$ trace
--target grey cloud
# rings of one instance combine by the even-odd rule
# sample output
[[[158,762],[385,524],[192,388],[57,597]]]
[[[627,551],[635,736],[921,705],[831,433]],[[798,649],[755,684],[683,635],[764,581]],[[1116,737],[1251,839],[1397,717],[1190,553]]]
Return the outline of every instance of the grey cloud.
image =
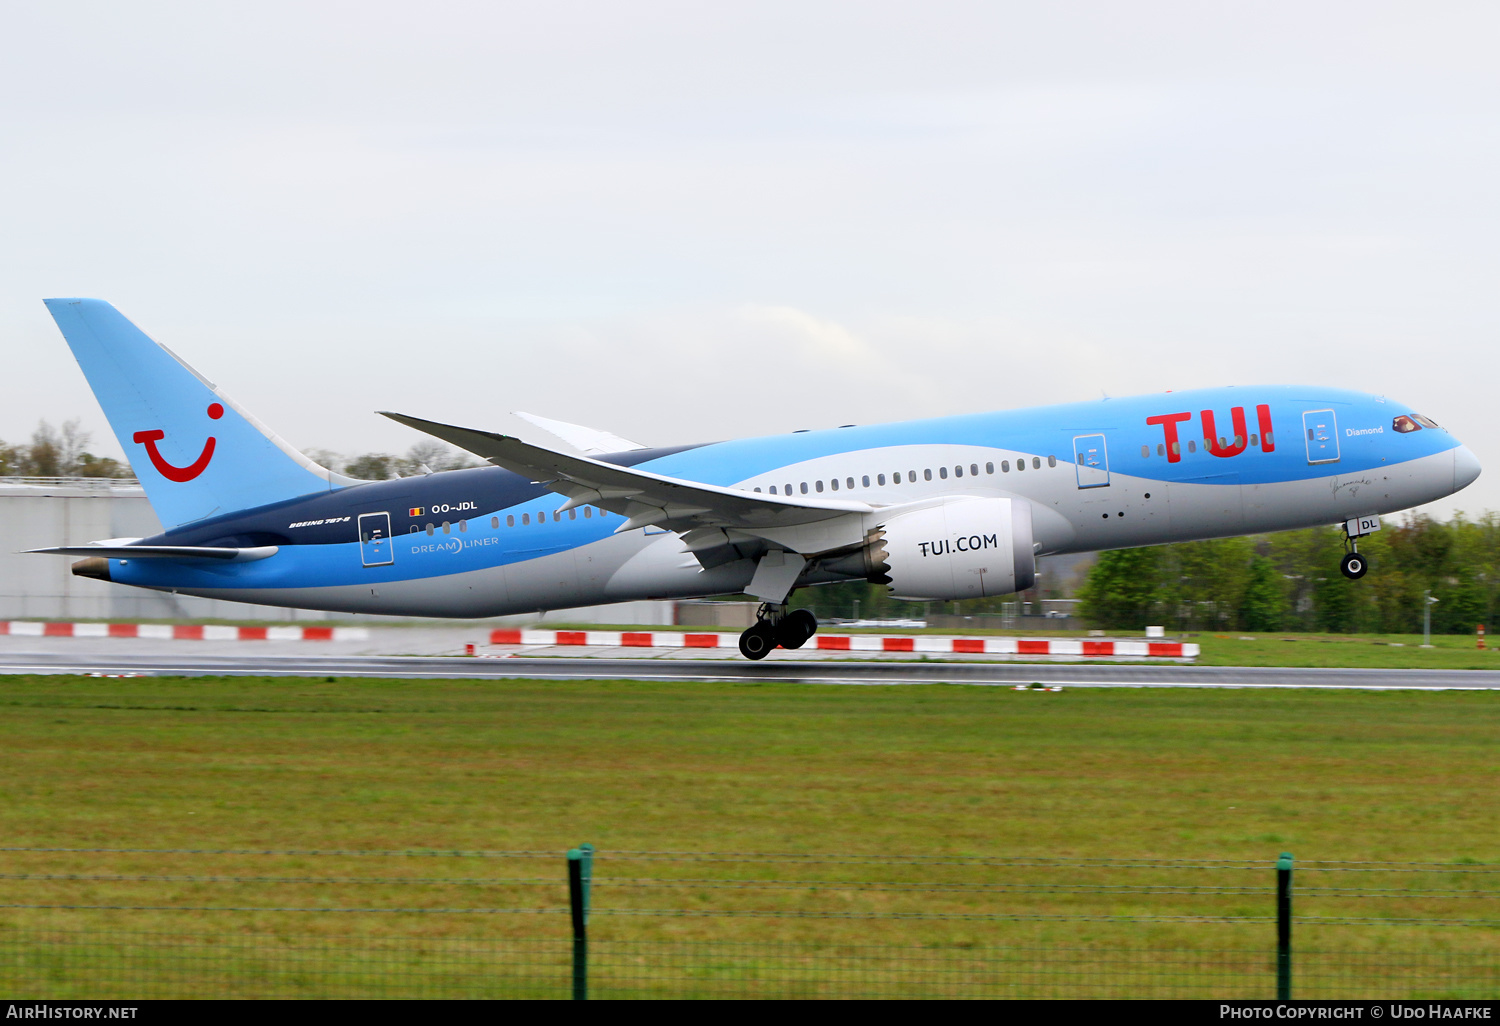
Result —
[[[520,407],[661,442],[1235,382],[1317,380],[1396,395],[1453,428],[1489,464],[1500,463],[1500,423],[1486,383],[1495,333],[1498,143],[1492,125],[1500,73],[1490,51],[1500,13],[1488,5],[1103,3],[435,4],[268,3],[251,6],[145,3],[16,6],[0,38],[0,313],[8,370],[0,438],[80,413],[97,440],[108,433],[38,299],[52,294],[102,295],[209,373],[288,437],[338,450],[400,449],[411,439],[368,411],[385,406],[515,428],[503,411]],[[1500,508],[1500,476],[1483,477],[1463,502]]]

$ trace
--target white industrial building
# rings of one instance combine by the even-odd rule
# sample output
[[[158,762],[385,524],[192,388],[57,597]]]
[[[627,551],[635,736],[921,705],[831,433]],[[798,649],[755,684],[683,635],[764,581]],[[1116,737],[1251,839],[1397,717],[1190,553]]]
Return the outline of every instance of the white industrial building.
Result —
[[[72,558],[53,555],[26,554],[23,550],[48,546],[77,545],[103,539],[149,537],[163,530],[141,487],[133,480],[85,478],[40,478],[0,477],[0,522],[6,542],[0,552],[0,620],[23,619],[84,620],[230,619],[303,620],[329,618],[329,613],[242,604],[120,586],[71,574]]]

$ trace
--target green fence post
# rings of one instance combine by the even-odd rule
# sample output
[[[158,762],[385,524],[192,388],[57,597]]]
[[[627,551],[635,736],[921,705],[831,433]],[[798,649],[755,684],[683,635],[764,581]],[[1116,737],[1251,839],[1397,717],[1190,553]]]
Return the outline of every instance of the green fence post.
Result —
[[[1277,1000],[1291,1000],[1291,983],[1292,969],[1291,954],[1292,868],[1293,858],[1290,853],[1281,853],[1277,865]]]
[[[587,968],[587,930],[593,845],[584,844],[567,852],[570,907],[573,937],[573,956],[572,995],[574,1000],[587,1000],[588,995]]]

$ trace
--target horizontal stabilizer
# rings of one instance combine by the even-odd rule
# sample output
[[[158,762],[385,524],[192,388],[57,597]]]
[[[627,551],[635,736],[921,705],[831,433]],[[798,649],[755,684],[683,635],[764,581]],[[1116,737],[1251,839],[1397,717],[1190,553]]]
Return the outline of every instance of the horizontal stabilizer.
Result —
[[[229,562],[247,562],[265,559],[279,552],[279,546],[234,547],[144,545],[79,545],[23,550],[27,553],[93,557],[108,559],[205,559]]]

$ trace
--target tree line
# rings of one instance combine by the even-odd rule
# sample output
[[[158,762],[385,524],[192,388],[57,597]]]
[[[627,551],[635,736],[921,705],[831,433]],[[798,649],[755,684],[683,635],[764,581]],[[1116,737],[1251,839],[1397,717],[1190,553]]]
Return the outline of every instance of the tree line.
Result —
[[[1338,566],[1345,547],[1342,528],[1332,526],[1246,537],[1171,544],[1101,552],[1074,594],[1080,600],[1076,614],[1094,628],[1137,631],[1150,624],[1186,631],[1304,631],[1414,634],[1422,630],[1425,591],[1438,601],[1430,607],[1434,633],[1472,634],[1477,624],[1500,624],[1500,513],[1486,513],[1474,519],[1459,513],[1445,523],[1420,514],[1386,522],[1380,531],[1358,541],[1370,569],[1360,581],[1344,578]],[[809,609],[821,618],[850,616],[857,609],[861,617],[920,617],[926,613],[1001,614],[1005,603],[1067,594],[1067,581],[1049,581],[1045,591],[962,602],[903,602],[892,598],[884,586],[857,583],[800,589],[792,605]]]
[[[129,466],[111,457],[99,457],[90,452],[91,434],[81,429],[79,420],[74,418],[55,428],[46,420],[40,421],[29,442],[12,445],[0,440],[0,476],[127,478],[134,475]]]
[[[1325,527],[1240,538],[1181,543],[1101,553],[1078,593],[1081,615],[1097,627],[1136,630],[1152,623],[1182,630],[1296,631],[1417,633],[1422,630],[1425,591],[1439,601],[1431,606],[1432,630],[1438,633],[1472,633],[1478,623],[1492,624],[1500,608],[1500,514],[1488,513],[1472,519],[1460,513],[1445,523],[1420,514],[1385,524],[1378,533],[1359,539],[1359,549],[1370,565],[1366,577],[1349,581],[1338,569],[1345,545],[1341,528]]]
[[[324,449],[312,449],[304,451],[308,457],[328,469],[358,480],[368,481],[417,476],[433,472],[452,470],[487,465],[471,454],[434,440],[421,440],[412,445],[402,456],[384,453],[369,453],[350,457]]]

